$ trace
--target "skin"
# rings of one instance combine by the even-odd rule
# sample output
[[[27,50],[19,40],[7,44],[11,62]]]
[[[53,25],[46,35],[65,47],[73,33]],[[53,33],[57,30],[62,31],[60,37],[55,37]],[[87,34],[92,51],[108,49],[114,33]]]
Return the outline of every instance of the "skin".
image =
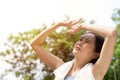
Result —
[[[105,28],[105,26],[99,26],[87,24],[79,24],[82,20],[82,18],[78,20],[66,21],[60,22],[48,28],[39,34],[33,39],[32,38],[31,42],[30,42],[33,49],[39,57],[41,61],[42,61],[52,69],[54,70],[61,66],[64,63],[63,60],[48,52],[42,47],[42,45],[48,35],[57,29],[57,28],[65,26],[63,27],[66,27],[73,26],[77,24],[79,26],[76,28],[74,28],[70,30],[69,31],[70,34],[73,34],[81,30],[86,30],[91,31],[103,37],[104,37],[105,40],[100,54],[101,55],[95,54],[94,50],[95,46],[94,40],[95,42],[95,36],[91,34],[87,34],[82,36],[82,37],[75,45],[73,49],[74,58],[75,60],[73,65],[71,69],[67,75],[71,75],[74,74],[76,75],[79,70],[86,64],[91,60],[95,58],[99,57],[99,58],[95,64],[93,66],[92,72],[95,78],[95,80],[103,80],[104,76],[106,73],[110,65],[114,51],[115,46],[117,37],[117,31],[115,29]]]
[[[77,41],[73,49],[73,53],[75,57],[75,61],[73,66],[67,75],[67,76],[71,76],[72,75],[73,76],[78,74],[76,73],[86,64],[93,59],[100,57],[98,56],[100,55],[95,53],[97,52],[94,52],[95,48],[95,35],[91,34],[92,33],[89,33],[82,35],[80,39],[80,40]],[[79,66],[76,65],[77,63],[78,65]],[[73,75],[72,73],[73,73],[75,74]]]

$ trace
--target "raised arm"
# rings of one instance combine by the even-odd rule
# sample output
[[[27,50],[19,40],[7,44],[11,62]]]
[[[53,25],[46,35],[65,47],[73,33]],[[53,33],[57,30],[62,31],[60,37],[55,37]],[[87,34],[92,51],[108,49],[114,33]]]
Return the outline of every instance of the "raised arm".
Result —
[[[32,42],[30,42],[33,49],[36,53],[40,59],[42,61],[52,69],[54,70],[55,69],[60,66],[60,65],[64,63],[61,59],[46,51],[42,46],[43,43],[48,35],[49,35],[58,28],[62,26],[72,26],[78,23],[79,21],[80,23],[81,18],[80,20],[74,21],[66,21],[60,22],[48,28],[39,34],[33,39],[30,41]]]
[[[109,67],[113,56],[115,46],[117,37],[117,31],[114,29],[108,28],[104,26],[98,26],[89,24],[91,25],[83,24],[82,24],[77,28],[72,30],[72,33],[76,32],[82,29],[91,31],[103,37],[104,37],[105,40],[101,51],[100,56],[97,62],[94,64],[93,71],[94,76],[98,78],[98,77],[102,77],[103,78]]]

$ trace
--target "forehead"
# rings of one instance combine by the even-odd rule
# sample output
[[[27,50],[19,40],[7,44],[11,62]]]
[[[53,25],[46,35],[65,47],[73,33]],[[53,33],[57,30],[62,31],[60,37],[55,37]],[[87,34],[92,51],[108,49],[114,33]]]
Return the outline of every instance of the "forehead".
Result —
[[[86,33],[82,35],[81,38],[83,38],[87,39],[91,41],[95,41],[95,35],[91,33]]]

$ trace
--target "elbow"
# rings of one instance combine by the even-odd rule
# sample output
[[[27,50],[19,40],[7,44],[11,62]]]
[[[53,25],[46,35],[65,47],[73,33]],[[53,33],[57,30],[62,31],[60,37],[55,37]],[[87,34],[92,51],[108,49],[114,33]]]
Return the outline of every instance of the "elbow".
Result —
[[[35,46],[41,46],[41,44],[36,41],[34,39],[30,41],[30,44],[33,49]]]
[[[31,39],[30,44],[32,48],[36,45],[38,44],[33,40],[32,41]]]
[[[32,45],[32,48],[35,44],[32,39],[30,42],[31,47]]]
[[[116,29],[112,29],[114,30],[111,30],[110,37],[111,38],[117,39],[118,35],[118,31]]]
[[[115,28],[112,33],[113,36],[117,38],[118,36],[118,32]]]

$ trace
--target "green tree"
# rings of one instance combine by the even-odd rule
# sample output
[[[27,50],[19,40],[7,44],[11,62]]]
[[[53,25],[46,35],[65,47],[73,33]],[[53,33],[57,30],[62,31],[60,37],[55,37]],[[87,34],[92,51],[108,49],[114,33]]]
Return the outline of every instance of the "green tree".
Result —
[[[40,29],[33,29],[29,31],[23,32],[21,32],[16,35],[11,34],[8,38],[8,40],[5,44],[6,48],[6,51],[0,53],[3,57],[4,56],[6,62],[12,65],[11,69],[5,71],[6,73],[5,73],[7,76],[7,73],[12,72],[16,74],[14,75],[17,77],[21,77],[21,79],[26,80],[37,80],[38,76],[37,78],[35,78],[38,72],[39,74],[39,67],[41,70],[41,66],[43,67],[42,70],[42,77],[38,80],[43,80],[44,77],[44,80],[52,80],[54,79],[54,75],[52,73],[51,69],[45,65],[41,62],[39,60],[35,53],[32,49],[29,43],[31,39],[32,39],[38,34],[46,28],[46,27],[44,24],[43,27]],[[67,29],[66,28],[62,28],[55,31],[48,37],[47,38],[43,45],[46,49],[47,50],[53,54],[63,59],[65,62],[71,60],[73,57],[72,52],[72,48],[74,44],[79,38],[80,36],[84,31],[79,32],[74,35],[70,35],[67,33],[66,32]],[[10,56],[9,57],[9,58],[6,57]],[[4,78],[4,76],[1,77]],[[44,65],[41,65],[42,64]]]
[[[5,71],[6,76],[7,74],[8,73],[10,72],[15,73],[15,76],[21,78],[20,80],[35,80],[35,77],[38,78],[43,79],[42,77],[36,77],[37,74],[39,74],[42,69],[42,67],[43,67],[45,66],[41,63],[40,62],[39,60],[32,49],[29,43],[29,41],[44,29],[46,28],[44,27],[40,29],[32,29],[31,31],[27,31],[22,33],[21,32],[16,35],[11,34],[8,38],[7,42],[5,43],[6,51],[0,53],[4,58],[4,60],[8,63],[12,65],[13,66],[9,69]],[[4,78],[4,76],[1,77]],[[44,74],[43,75],[44,77]]]
[[[8,38],[8,40],[5,44],[6,48],[6,51],[4,52],[0,52],[0,56],[1,55],[5,57],[12,56],[9,58],[5,58],[5,61],[11,64],[12,66],[12,68],[8,70],[5,71],[8,72],[15,72],[16,77],[21,77],[21,79],[26,80],[54,80],[54,76],[50,68],[43,64],[36,55],[34,51],[32,49],[29,43],[29,41],[35,37],[38,34],[46,28],[46,27],[45,23],[40,29],[33,29],[29,31],[23,32],[23,33],[21,32],[16,35],[11,34]],[[77,33],[74,35],[70,35],[67,33],[66,32],[67,29],[66,28],[62,28],[60,31],[59,29],[55,31],[48,37],[47,38],[43,45],[46,49],[47,50],[53,54],[63,59],[65,62],[70,60],[73,59],[72,50],[74,43],[78,40],[80,36],[84,31],[81,31]],[[118,38],[116,47],[115,52],[115,58],[112,63],[110,68],[105,78],[105,80],[119,80],[120,78],[118,76],[120,73],[119,69],[120,70],[119,66],[120,66],[119,60],[120,56],[119,52],[120,52],[119,48],[120,46],[120,33]],[[120,31],[120,24],[118,24],[120,21],[119,19],[116,19],[115,14],[119,14],[118,13],[114,13],[113,20],[118,23],[117,24],[118,28],[117,26],[118,31]],[[39,74],[39,76],[41,76],[40,71],[42,68],[42,75],[43,77],[36,77],[37,74]],[[0,78],[2,80],[2,79],[4,76],[3,74]],[[92,21],[89,23],[93,23],[96,21]]]
[[[120,71],[120,9],[115,9],[113,14],[111,18],[116,24],[116,28],[118,31],[118,37],[115,49],[115,52],[113,60],[107,74],[106,73],[105,80],[120,80],[120,75],[119,77]],[[112,46],[112,45],[111,44],[111,46]]]

